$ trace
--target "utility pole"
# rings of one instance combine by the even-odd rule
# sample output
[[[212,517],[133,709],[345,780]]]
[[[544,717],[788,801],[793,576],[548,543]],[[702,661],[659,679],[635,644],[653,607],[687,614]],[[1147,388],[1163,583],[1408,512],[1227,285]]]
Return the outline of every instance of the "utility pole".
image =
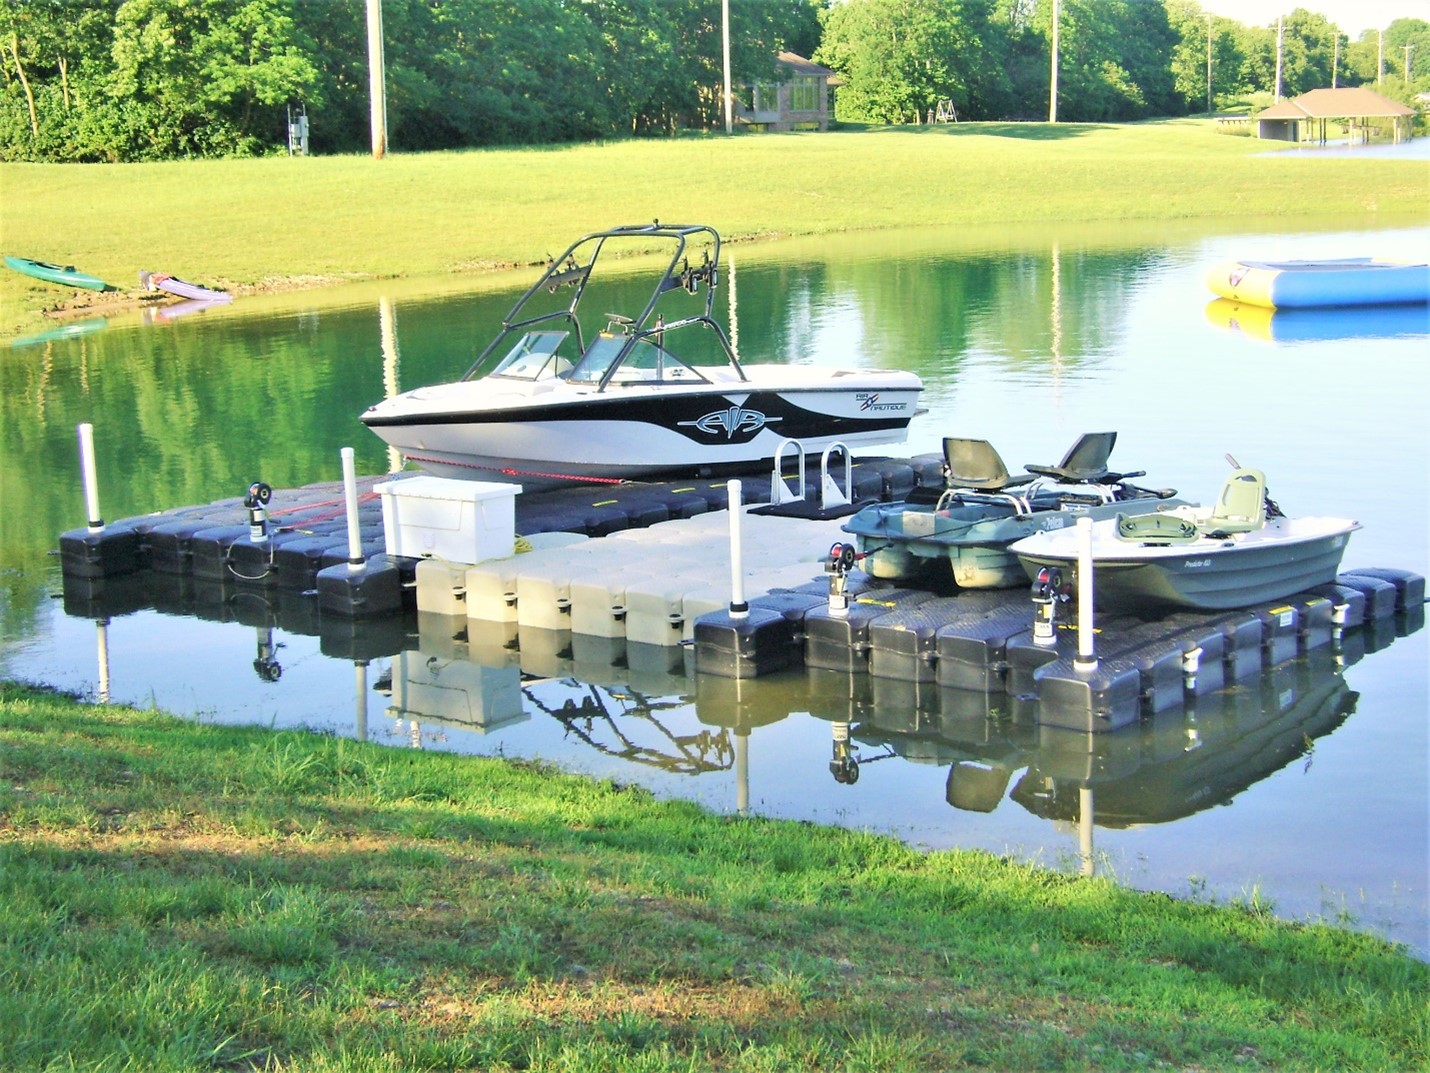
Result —
[[[733,111],[731,77],[730,39],[729,26],[729,0],[722,0],[722,28],[724,111],[725,132],[731,135],[733,128]]]
[[[1383,30],[1378,30],[1378,37],[1377,76],[1376,81],[1378,86],[1383,82],[1384,64],[1384,53]]]
[[[1207,26],[1207,45],[1206,68],[1207,94],[1207,112],[1210,116],[1213,112],[1212,70],[1213,48],[1213,14],[1206,12]]]
[[[1049,123],[1057,123],[1059,44],[1060,0],[1052,0],[1051,61],[1049,117]]]
[[[385,94],[385,70],[381,0],[366,0],[370,102],[371,147],[373,159],[384,159],[387,147],[387,136]]]
[[[1274,102],[1280,102],[1282,94],[1283,55],[1284,37],[1284,16],[1278,16],[1278,26],[1275,73],[1275,79]]]
[[[1332,88],[1337,88],[1338,64],[1339,50],[1340,32],[1337,30],[1333,32],[1333,59],[1332,82]]]
[[[1410,55],[1414,47],[1412,44],[1406,44],[1402,46],[1405,54],[1404,61],[1404,81],[1408,84],[1410,80]]]

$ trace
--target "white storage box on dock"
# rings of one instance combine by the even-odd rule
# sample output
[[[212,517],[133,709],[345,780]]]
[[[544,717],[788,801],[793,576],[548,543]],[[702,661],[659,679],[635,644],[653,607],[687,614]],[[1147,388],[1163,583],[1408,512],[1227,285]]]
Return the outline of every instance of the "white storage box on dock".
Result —
[[[521,487],[513,484],[456,480],[424,475],[376,484],[374,488],[381,496],[387,554],[410,558],[437,558],[459,563],[471,564],[513,555],[515,524],[514,500]]]

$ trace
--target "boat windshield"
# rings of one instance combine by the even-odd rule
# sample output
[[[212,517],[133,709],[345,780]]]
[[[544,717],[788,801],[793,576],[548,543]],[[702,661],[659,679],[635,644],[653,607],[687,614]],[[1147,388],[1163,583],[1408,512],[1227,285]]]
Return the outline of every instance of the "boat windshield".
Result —
[[[570,333],[563,331],[534,331],[523,334],[489,375],[526,380],[535,380],[566,376],[572,369],[571,361],[556,352]]]
[[[687,383],[705,382],[707,378],[649,338],[643,337],[632,340],[624,334],[602,332],[566,377],[573,382],[597,384],[609,374],[609,384]]]

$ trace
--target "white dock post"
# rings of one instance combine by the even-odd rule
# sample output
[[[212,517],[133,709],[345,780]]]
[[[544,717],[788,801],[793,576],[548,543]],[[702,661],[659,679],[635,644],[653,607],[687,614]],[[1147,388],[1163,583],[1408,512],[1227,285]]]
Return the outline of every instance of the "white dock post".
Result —
[[[1074,665],[1076,670],[1082,673],[1089,673],[1097,669],[1098,661],[1094,648],[1094,574],[1092,554],[1092,519],[1085,516],[1077,520],[1078,550],[1078,654]]]
[[[730,519],[731,568],[731,599],[729,612],[731,619],[743,619],[748,616],[749,606],[745,598],[742,553],[742,483],[738,478],[727,482]]]
[[[105,527],[99,509],[96,469],[93,441],[93,429],[91,423],[81,423],[77,428],[80,454],[82,481],[86,500],[88,529],[92,533],[100,532]]]
[[[350,447],[343,447],[341,453],[344,487],[349,556],[348,563],[350,571],[357,571],[362,567],[364,562],[361,549],[361,537],[358,513],[355,472],[354,449]]]

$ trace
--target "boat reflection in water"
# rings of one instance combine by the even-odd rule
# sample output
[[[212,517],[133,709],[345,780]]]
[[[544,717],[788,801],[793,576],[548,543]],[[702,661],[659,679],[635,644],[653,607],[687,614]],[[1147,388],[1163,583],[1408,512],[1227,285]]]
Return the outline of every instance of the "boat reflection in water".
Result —
[[[1187,698],[1186,706],[1112,733],[1086,733],[1033,723],[1023,700],[874,679],[867,704],[853,706],[844,718],[833,720],[831,772],[839,783],[856,783],[860,764],[895,754],[910,762],[946,766],[945,803],[961,811],[990,813],[1008,798],[1036,816],[1078,828],[1082,872],[1094,872],[1093,827],[1122,828],[1172,822],[1230,801],[1247,788],[1300,759],[1310,765],[1316,739],[1335,731],[1355,710],[1358,695],[1343,678],[1344,668],[1371,648],[1384,647],[1396,634],[1395,624],[1386,622],[1346,636],[1344,648],[1321,647],[1216,693]]]
[[[1424,626],[1424,605],[1374,620],[1217,691],[1185,696],[1183,704],[1113,732],[1086,733],[1038,724],[1034,699],[840,671],[807,669],[750,681],[694,674],[691,650],[425,613],[369,623],[321,621],[309,600],[153,574],[142,587],[125,577],[90,591],[66,586],[66,612],[95,620],[102,696],[109,687],[108,629],[112,618],[148,608],[249,627],[254,642],[253,672],[266,689],[286,680],[281,663],[305,635],[318,637],[322,655],[354,664],[355,736],[367,740],[370,693],[386,694],[392,741],[420,748],[443,743],[447,729],[487,736],[517,730],[500,752],[531,756],[529,733],[549,718],[559,724],[566,747],[680,777],[732,773],[738,814],[750,812],[749,760],[752,734],[799,712],[829,724],[831,753],[781,756],[780,766],[827,764],[834,782],[853,788],[863,766],[888,761],[947,767],[942,804],[928,802],[925,818],[945,806],[968,813],[991,813],[1008,799],[1037,817],[1077,827],[1082,872],[1094,871],[1093,830],[1170,823],[1232,800],[1249,787],[1297,761],[1311,762],[1316,740],[1336,730],[1355,711],[1358,695],[1344,680],[1345,668]],[[369,690],[368,669],[373,662],[386,666]]]
[[[1206,305],[1205,318],[1216,327],[1239,333],[1251,338],[1273,343],[1290,343],[1345,339],[1394,339],[1430,335],[1430,306],[1415,304],[1280,310],[1219,298]]]

